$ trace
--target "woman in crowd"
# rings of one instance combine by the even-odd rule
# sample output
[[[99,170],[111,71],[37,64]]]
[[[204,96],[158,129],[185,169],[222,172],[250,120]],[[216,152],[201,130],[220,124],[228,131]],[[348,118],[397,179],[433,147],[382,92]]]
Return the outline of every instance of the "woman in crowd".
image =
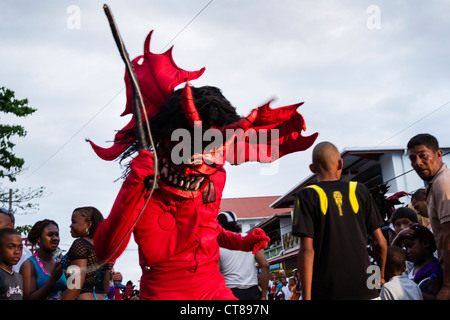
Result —
[[[68,286],[63,295],[63,300],[107,300],[109,289],[109,264],[102,265],[95,253],[93,243],[93,238],[96,230],[100,222],[103,221],[103,217],[99,210],[93,207],[82,207],[74,210],[72,216],[70,230],[72,237],[77,238],[73,243],[67,254],[62,259],[62,265],[67,272]]]
[[[55,257],[54,254],[58,247],[60,241],[58,224],[54,221],[46,219],[35,223],[28,235],[28,240],[34,245],[38,245],[39,249],[23,263],[20,270],[23,280],[23,298],[31,300],[41,300],[45,299],[54,300],[60,300],[63,292],[66,288],[66,279],[61,266],[60,260]]]

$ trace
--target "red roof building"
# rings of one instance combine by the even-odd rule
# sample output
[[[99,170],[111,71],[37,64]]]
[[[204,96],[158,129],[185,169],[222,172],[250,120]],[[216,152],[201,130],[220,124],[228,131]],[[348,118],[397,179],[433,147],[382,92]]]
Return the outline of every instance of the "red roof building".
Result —
[[[279,196],[261,196],[259,197],[226,198],[221,201],[220,211],[233,211],[236,215],[238,219],[238,224],[241,225],[242,233],[246,233],[257,225],[267,220],[274,215],[278,213],[283,213],[290,212],[290,209],[282,208],[273,208],[269,206],[281,197]]]
[[[279,196],[264,196],[262,197],[253,197],[231,198],[223,199],[221,200],[220,211],[233,211],[236,215],[239,220],[244,219],[251,219],[258,218],[260,222],[262,218],[267,218],[271,216],[276,213],[282,213],[286,212],[286,209],[278,209],[272,208],[269,206],[281,197]]]
[[[274,219],[278,221],[279,217],[286,217],[287,220],[291,221],[291,208],[274,208],[270,206],[281,196],[263,196],[261,197],[247,197],[222,199],[220,209],[220,211],[232,211],[236,214],[238,221],[242,228],[242,233],[246,233],[250,230],[257,226],[265,225],[265,223],[274,220]],[[270,224],[270,227],[264,227],[264,229],[271,240],[265,252],[268,259],[278,256],[282,253],[281,234],[280,224]]]

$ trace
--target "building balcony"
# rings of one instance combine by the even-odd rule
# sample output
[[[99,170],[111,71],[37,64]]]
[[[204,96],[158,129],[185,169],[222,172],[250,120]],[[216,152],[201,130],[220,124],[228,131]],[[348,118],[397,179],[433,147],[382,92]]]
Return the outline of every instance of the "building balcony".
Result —
[[[280,244],[275,246],[271,248],[269,248],[264,250],[267,261],[268,260],[275,257],[279,256],[282,252],[283,248],[282,244]]]

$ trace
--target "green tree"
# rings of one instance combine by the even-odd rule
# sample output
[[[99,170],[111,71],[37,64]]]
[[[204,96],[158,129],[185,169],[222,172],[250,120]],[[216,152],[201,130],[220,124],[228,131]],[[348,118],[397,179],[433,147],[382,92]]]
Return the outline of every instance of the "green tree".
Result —
[[[22,236],[26,237],[31,230],[32,226],[30,225],[26,225],[22,226],[18,226],[15,228]]]
[[[25,161],[21,158],[17,157],[13,152],[15,145],[11,140],[14,137],[25,137],[27,133],[23,126],[14,124],[12,125],[6,124],[0,117],[0,181],[7,178],[11,182],[16,182],[16,176],[22,172]],[[44,187],[40,187],[36,189],[3,189],[0,185],[0,203],[5,207],[9,207],[9,210],[16,211],[12,209],[18,208],[24,210],[37,208],[37,204],[32,203],[31,200],[43,197],[44,193]],[[19,100],[15,98],[15,92],[4,87],[0,87],[0,112],[7,114],[12,114],[17,117],[25,117],[34,113],[37,110],[28,106],[28,99]]]
[[[26,136],[26,132],[23,126],[19,125],[12,125],[0,123],[0,178],[7,178],[12,182],[16,181],[16,175],[20,173],[24,164],[24,160],[15,156],[13,153],[13,149],[15,145],[10,139],[15,136],[24,137]],[[28,106],[28,99],[17,100],[13,91],[1,86],[0,91],[0,111],[7,114],[10,113],[18,117],[25,117],[35,112],[35,109]]]

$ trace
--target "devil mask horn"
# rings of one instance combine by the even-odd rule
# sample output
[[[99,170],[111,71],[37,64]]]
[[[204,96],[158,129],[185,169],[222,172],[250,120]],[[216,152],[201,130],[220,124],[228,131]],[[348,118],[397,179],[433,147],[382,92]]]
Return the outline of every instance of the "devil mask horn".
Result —
[[[182,91],[181,98],[181,105],[187,120],[191,126],[192,127],[198,126],[201,121],[201,118],[198,112],[194,102],[192,90],[188,80],[186,80],[186,84]]]

